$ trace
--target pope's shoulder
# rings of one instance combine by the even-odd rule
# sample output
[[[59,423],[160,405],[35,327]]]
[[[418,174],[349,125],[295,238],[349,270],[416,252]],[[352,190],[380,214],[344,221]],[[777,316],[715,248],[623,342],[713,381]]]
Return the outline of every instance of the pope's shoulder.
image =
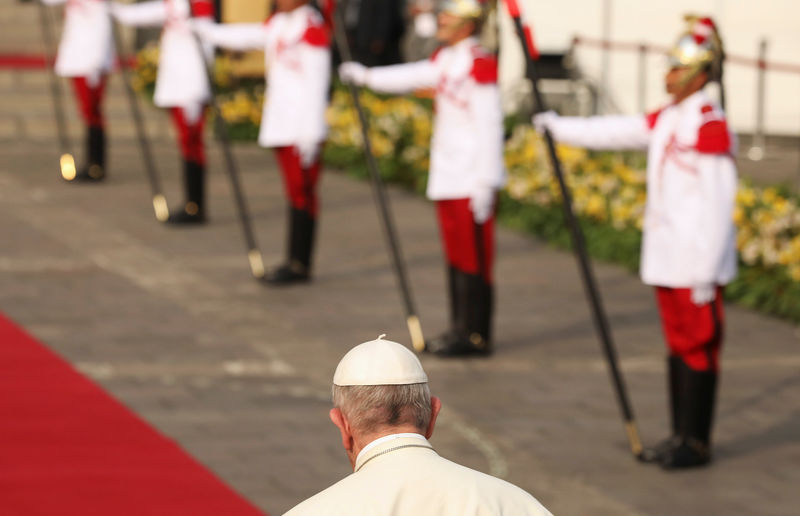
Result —
[[[391,506],[394,515],[424,516],[428,514],[514,514],[536,516],[552,516],[550,512],[529,493],[509,482],[469,468],[443,458],[435,454],[417,454],[413,463],[405,463],[400,456],[374,463],[358,472],[352,474],[296,506],[286,514],[292,516],[324,514],[332,516],[384,514]]]

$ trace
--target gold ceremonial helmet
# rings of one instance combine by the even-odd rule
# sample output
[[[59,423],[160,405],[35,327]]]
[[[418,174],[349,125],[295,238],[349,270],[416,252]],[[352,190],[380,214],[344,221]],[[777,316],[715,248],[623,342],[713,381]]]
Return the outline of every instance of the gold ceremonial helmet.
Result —
[[[687,14],[684,18],[687,23],[687,30],[683,32],[669,52],[669,66],[674,67],[688,67],[694,69],[698,72],[707,68],[714,70],[719,68],[724,57],[722,42],[715,24],[711,18]]]
[[[483,2],[476,0],[446,0],[442,6],[441,11],[461,18],[470,19],[481,19],[485,13]]]

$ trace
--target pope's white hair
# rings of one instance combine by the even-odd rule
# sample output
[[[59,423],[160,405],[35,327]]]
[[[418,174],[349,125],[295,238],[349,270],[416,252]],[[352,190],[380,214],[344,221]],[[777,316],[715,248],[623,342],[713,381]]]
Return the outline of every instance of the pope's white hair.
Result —
[[[430,391],[427,383],[403,385],[347,386],[332,386],[333,406],[339,408],[354,428],[361,432],[370,433],[383,428],[398,426],[404,424],[412,424],[423,433],[427,429],[431,418],[431,400]]]

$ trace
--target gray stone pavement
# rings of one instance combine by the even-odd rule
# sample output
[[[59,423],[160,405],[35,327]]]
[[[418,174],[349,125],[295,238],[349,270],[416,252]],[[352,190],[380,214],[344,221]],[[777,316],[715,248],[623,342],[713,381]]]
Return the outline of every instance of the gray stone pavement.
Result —
[[[329,171],[322,182],[323,211],[314,283],[275,291],[251,280],[219,152],[211,151],[210,202],[211,223],[205,228],[178,230],[159,225],[154,219],[136,146],[129,138],[112,138],[110,178],[104,185],[68,185],[58,180],[54,144],[20,139],[0,141],[0,308],[265,510],[276,515],[349,472],[335,429],[327,420],[329,384],[335,364],[349,347],[384,332],[392,339],[408,342],[400,300],[386,256],[368,185]],[[671,475],[636,463],[630,455],[571,256],[522,235],[499,231],[497,352],[491,359],[447,361],[423,356],[434,390],[446,406],[432,442],[443,455],[522,485],[558,514],[791,514],[796,510],[800,480],[800,350],[795,326],[730,306],[717,431],[716,463],[709,469]],[[663,350],[652,294],[634,276],[614,266],[596,266],[643,437],[649,442],[662,437],[666,425]],[[444,270],[432,206],[420,198],[393,189],[392,200],[424,329],[430,335],[445,328]],[[236,147],[260,244],[268,262],[278,262],[283,248],[285,207],[274,161],[269,153],[253,146]],[[154,146],[170,200],[178,201],[177,156],[169,141],[161,138]]]

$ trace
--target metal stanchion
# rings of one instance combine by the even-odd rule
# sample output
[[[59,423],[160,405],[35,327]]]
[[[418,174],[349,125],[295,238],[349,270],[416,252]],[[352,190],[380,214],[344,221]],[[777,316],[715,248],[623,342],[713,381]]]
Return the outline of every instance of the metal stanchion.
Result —
[[[646,44],[640,44],[638,48],[638,108],[639,112],[645,112],[647,108],[646,105],[647,79],[647,56],[648,48]]]
[[[767,39],[762,39],[759,46],[759,52],[757,76],[756,118],[756,124],[753,136],[752,144],[747,153],[748,158],[753,161],[760,161],[765,155],[764,109],[765,103],[765,87],[766,65]]]

